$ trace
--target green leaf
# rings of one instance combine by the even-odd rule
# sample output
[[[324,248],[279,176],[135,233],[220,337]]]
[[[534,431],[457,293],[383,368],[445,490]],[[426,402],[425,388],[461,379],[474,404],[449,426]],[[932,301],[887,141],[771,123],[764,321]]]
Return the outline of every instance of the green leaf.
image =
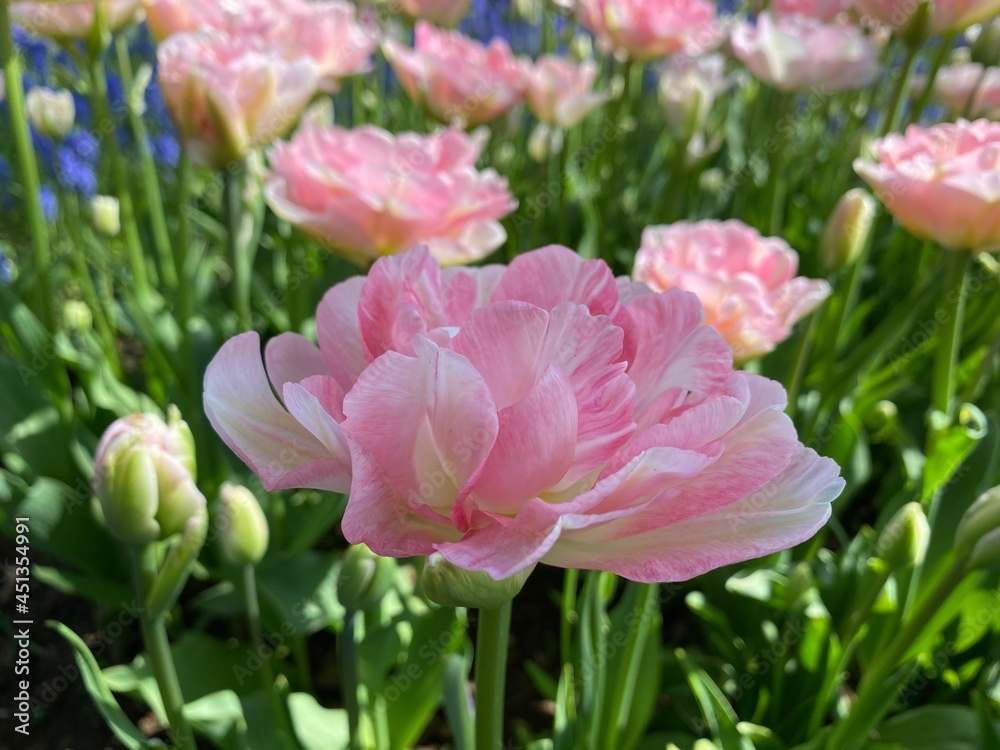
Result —
[[[338,627],[342,624],[345,611],[336,596],[336,582],[339,563],[334,556],[317,552],[308,552],[294,557],[280,556],[266,560],[257,570],[258,584],[261,597],[273,610],[279,619],[277,625],[282,626],[286,624],[297,633],[308,635],[331,626]]]
[[[289,711],[296,736],[304,750],[340,750],[347,747],[349,742],[349,734],[347,713],[342,709],[331,709],[321,706],[312,695],[305,693],[291,693],[288,702]]]
[[[64,594],[84,597],[113,608],[118,607],[134,598],[127,587],[115,581],[109,580],[98,575],[67,570],[62,570],[52,567],[40,565],[33,565],[31,571],[34,579]]]
[[[894,743],[904,750],[982,750],[979,719],[975,710],[967,706],[949,705],[930,705],[904,712],[883,723],[879,729],[880,739],[887,743]]]
[[[82,677],[84,685],[110,729],[128,750],[140,750],[144,748],[162,747],[162,743],[152,740],[141,733],[130,721],[115,699],[101,672],[99,665],[88,647],[76,633],[62,623],[50,620],[45,624],[60,634],[73,648],[76,661]]]
[[[197,700],[185,704],[182,711],[195,731],[208,738],[217,746],[226,750],[244,750],[247,746],[247,726],[239,696],[231,690],[223,690],[205,696]]]
[[[738,718],[722,692],[706,672],[696,665],[683,649],[676,649],[675,653],[685,672],[690,687],[700,707],[714,739],[728,750],[754,750],[753,745],[746,737],[742,736],[737,728]]]

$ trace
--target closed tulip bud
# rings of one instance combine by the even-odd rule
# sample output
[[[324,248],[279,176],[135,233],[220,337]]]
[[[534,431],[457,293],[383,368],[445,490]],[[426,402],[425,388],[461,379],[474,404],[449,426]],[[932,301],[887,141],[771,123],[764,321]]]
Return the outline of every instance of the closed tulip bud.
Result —
[[[543,122],[537,124],[529,137],[527,149],[530,156],[533,160],[540,163],[547,160],[549,153],[549,145],[551,129],[548,124]]]
[[[92,328],[93,318],[90,308],[83,302],[79,300],[68,300],[63,309],[63,318],[65,327],[71,331],[77,331],[88,330]]]
[[[969,569],[1000,569],[1000,527],[987,533],[977,542],[967,564]]]
[[[377,605],[390,589],[398,573],[397,562],[392,558],[375,555],[365,544],[359,544],[350,546],[344,556],[337,582],[338,599],[348,611],[366,611]]]
[[[830,272],[850,265],[856,261],[868,241],[873,228],[876,211],[875,201],[871,194],[861,188],[853,188],[845,193],[838,202],[826,226],[819,245],[819,254],[824,267]]]
[[[447,561],[439,554],[435,553],[428,557],[423,570],[422,581],[425,594],[432,601],[444,606],[457,606],[488,609],[498,607],[510,601],[520,590],[534,566],[523,569],[514,575],[498,581],[483,571],[473,571],[460,568]]]
[[[955,545],[958,555],[974,551],[977,547],[979,541],[1000,528],[1000,485],[984,492],[969,508],[965,513],[957,529],[955,539]]]
[[[140,545],[166,538],[183,530],[188,520],[204,511],[206,500],[195,484],[195,459],[193,439],[190,430],[175,407],[170,407],[166,424],[154,414],[135,414],[116,420],[105,432],[97,448],[93,481],[93,489],[100,502],[104,522],[111,533],[125,543]]]
[[[99,233],[108,237],[116,237],[121,231],[120,215],[120,208],[118,199],[111,196],[99,195],[93,197],[90,203],[91,217],[94,227]]]
[[[970,48],[972,60],[985,66],[995,66],[1000,65],[1000,16],[990,22],[983,24]]]
[[[893,569],[897,570],[917,564],[925,556],[930,536],[930,528],[922,507],[918,502],[911,502],[903,506],[892,518],[883,530],[876,543],[876,554]]]
[[[54,90],[44,87],[36,87],[27,92],[25,100],[25,107],[28,119],[34,128],[42,134],[57,140],[63,139],[72,129],[75,119],[75,105],[71,92],[67,90]]]
[[[247,488],[226,482],[220,489],[220,511],[217,519],[221,549],[226,561],[235,566],[256,565],[263,557],[268,547],[269,531],[267,520],[257,499]]]

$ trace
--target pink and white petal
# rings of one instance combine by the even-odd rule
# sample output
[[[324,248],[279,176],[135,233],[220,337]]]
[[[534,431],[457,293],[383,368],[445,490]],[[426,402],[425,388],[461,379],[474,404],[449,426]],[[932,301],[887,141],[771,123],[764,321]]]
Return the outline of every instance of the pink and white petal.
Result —
[[[324,406],[318,393],[322,396],[322,385],[314,381],[329,381],[335,388],[339,388],[332,378],[326,376],[311,379],[312,383],[307,380],[302,383],[287,383],[284,388],[284,400],[290,413],[304,427],[325,447],[329,454],[328,469],[332,472],[337,472],[345,489],[351,485],[351,471],[350,450],[340,425]],[[306,387],[307,382],[311,387]]]
[[[363,351],[358,316],[358,308],[365,277],[357,276],[337,284],[326,293],[318,307],[316,316],[317,336],[321,353],[329,372],[337,381],[346,394],[368,364]]]
[[[370,365],[344,399],[345,421],[342,426],[354,453],[356,444],[376,463],[396,494],[410,505],[429,505],[448,514],[459,491],[478,474],[496,438],[498,427],[497,411],[486,383],[468,360],[453,352],[439,348],[425,337],[418,340],[417,356],[411,357],[395,352],[387,352]]]
[[[520,400],[533,388],[547,362],[539,361],[550,317],[545,310],[526,302],[504,301],[474,310],[451,341],[449,348],[468,359],[488,384],[498,409],[503,409]]]
[[[267,374],[274,389],[278,394],[282,394],[286,383],[297,383],[309,377],[319,375],[329,375],[328,368],[319,349],[304,337],[296,333],[286,332],[268,341],[265,347],[265,362]]]
[[[794,546],[812,537],[830,517],[830,504],[842,491],[844,483],[834,462],[818,456],[811,450],[800,446],[797,455],[782,474],[757,493],[715,514],[700,517],[611,541],[594,539],[595,529],[576,531],[567,529],[542,561],[555,566],[609,570],[628,579],[645,582],[684,581],[718,567],[759,557]]]
[[[607,264],[599,260],[585,260],[568,248],[553,245],[517,256],[510,264],[507,271],[494,292],[493,301],[510,300],[519,300],[531,303],[550,311],[562,302],[574,302],[586,305],[594,315],[610,315],[618,304],[618,292],[615,280]]]
[[[408,498],[399,491],[376,458],[355,440],[351,445],[353,479],[348,502],[342,523],[342,530],[347,541],[353,544],[366,543],[376,554],[394,557],[428,555],[435,551],[438,544],[448,540],[457,540],[461,535],[449,525],[435,523],[430,516],[410,507]]]
[[[259,336],[253,331],[234,337],[224,344],[207,368],[204,381],[204,408],[210,423],[223,440],[258,476],[268,491],[297,487],[306,487],[342,492],[348,487],[337,461],[332,460],[326,447],[281,406],[270,386],[261,357]]]
[[[516,513],[527,502],[562,479],[570,467],[575,452],[577,433],[577,405],[571,384],[562,371],[550,366],[522,400],[499,411],[499,429],[496,441],[479,477],[470,487],[476,506],[483,510],[507,514]]]

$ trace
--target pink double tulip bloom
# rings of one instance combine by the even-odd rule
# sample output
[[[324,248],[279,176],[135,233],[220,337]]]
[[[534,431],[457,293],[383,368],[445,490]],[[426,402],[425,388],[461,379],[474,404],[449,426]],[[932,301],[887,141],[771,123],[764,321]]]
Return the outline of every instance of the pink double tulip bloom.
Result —
[[[328,291],[317,312],[318,348],[299,335],[286,333],[268,343],[262,364],[258,334],[246,333],[227,341],[206,371],[204,400],[207,415],[220,436],[255,471],[269,490],[302,486],[351,493],[342,527],[346,537],[388,557],[439,554],[455,565],[503,579],[540,562],[565,567],[608,570],[637,581],[685,580],[715,567],[764,555],[805,541],[821,527],[844,484],[834,463],[802,445],[784,412],[785,393],[778,383],[733,369],[729,346],[703,319],[696,296],[676,290],[655,294],[644,286],[616,280],[603,261],[585,261],[567,248],[551,247],[518,256],[509,266],[442,270],[422,247],[377,261],[368,276],[347,280]]]
[[[926,4],[928,15],[921,29],[911,29],[912,25],[920,20],[916,15],[921,3],[916,0],[853,0],[853,4],[858,13],[864,18],[880,21],[898,31],[911,32],[919,38],[942,33],[962,31],[972,25],[989,20],[1000,12],[1000,0],[932,0]]]
[[[398,0],[399,9],[415,20],[423,20],[439,26],[453,27],[466,16],[472,4],[472,0]]]
[[[291,62],[260,37],[250,35],[234,36],[222,31],[209,33],[181,34],[172,37],[158,47],[159,77],[162,92],[185,148],[195,163],[204,166],[220,167],[231,161],[244,158],[251,149],[266,145],[286,132],[296,121],[317,90],[319,75],[315,63],[306,56]]]
[[[596,64],[589,60],[579,63],[554,55],[542,55],[527,72],[526,100],[532,112],[540,121],[567,129],[576,125],[593,110],[608,100],[608,94],[594,92],[593,87],[598,72]]]
[[[441,30],[423,21],[416,24],[414,49],[408,48],[391,39],[386,40],[383,45],[384,52],[409,97],[443,122],[471,127],[492,121],[522,101],[524,95],[526,64],[515,57],[508,44],[501,39],[494,39],[486,46],[456,31]]]
[[[643,234],[641,247],[636,256],[633,278],[658,291],[674,288],[694,293],[704,307],[706,323],[716,329],[730,345],[737,360],[745,361],[765,354],[790,335],[792,326],[819,305],[831,292],[827,281],[796,277],[799,256],[782,239],[762,237],[756,230],[736,220],[723,221],[679,222],[671,225],[648,227]]]
[[[79,39],[88,37],[94,28],[96,17],[96,2],[100,2],[105,22],[110,31],[115,31],[136,20],[140,9],[140,0],[88,0],[79,2],[10,2],[11,21],[36,35],[60,40]]]
[[[488,255],[503,243],[507,235],[498,221],[516,207],[505,180],[490,168],[479,172],[474,168],[486,136],[485,131],[471,136],[452,128],[428,137],[409,132],[396,136],[373,126],[349,130],[306,123],[289,142],[278,143],[269,154],[271,167],[265,188],[266,201],[277,215],[320,239],[363,266],[381,255],[396,253],[422,243],[443,264],[469,263]]]
[[[985,67],[977,62],[944,66],[938,71],[933,83],[933,92],[936,99],[942,102],[953,116],[967,115],[973,118],[983,117],[994,120],[1000,120],[1000,67]],[[922,90],[926,84],[921,80],[916,88]]]
[[[757,16],[756,25],[745,23],[735,28],[732,35],[733,52],[756,77],[780,90],[788,92],[816,88],[822,91],[836,91],[861,87],[872,83],[879,74],[878,46],[858,28],[843,24],[827,24],[809,17],[792,15],[774,18],[765,11]]]
[[[163,40],[179,33],[223,31],[237,38],[253,36],[260,37],[291,63],[304,57],[312,60],[317,66],[321,88],[328,91],[338,91],[340,79],[366,70],[371,56],[378,44],[379,36],[376,30],[358,23],[355,6],[341,0],[325,0],[321,2],[308,2],[304,0],[250,0],[244,2],[209,0],[145,0],[147,22],[155,38]]]
[[[957,123],[938,124],[929,128],[910,126],[903,135],[891,134],[872,143],[871,150],[875,160],[856,159],[854,169],[876,192],[889,211],[903,227],[921,239],[935,241],[947,249],[977,252],[1000,250],[1000,123],[983,119],[972,122],[960,119]]]
[[[602,50],[641,62],[659,58],[678,52],[695,54],[715,48],[722,41],[716,22],[715,4],[706,0],[580,0],[577,6],[577,13],[582,24],[595,35]]]

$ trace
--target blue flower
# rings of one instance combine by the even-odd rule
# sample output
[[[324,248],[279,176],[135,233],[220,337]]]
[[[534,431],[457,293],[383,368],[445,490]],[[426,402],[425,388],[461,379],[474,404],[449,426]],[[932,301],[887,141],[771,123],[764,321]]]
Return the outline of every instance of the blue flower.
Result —
[[[54,223],[58,215],[58,201],[56,196],[52,189],[48,186],[42,185],[39,190],[39,198],[41,205],[43,214],[47,222]]]
[[[11,270],[10,263],[4,254],[2,248],[0,248],[0,283],[9,284],[11,280]]]
[[[55,153],[56,145],[53,139],[45,135],[40,133],[31,127],[31,138],[34,151],[41,170],[46,173],[50,173],[52,168]]]
[[[57,178],[64,187],[75,191],[85,196],[95,195],[97,189],[97,179],[95,169],[98,156],[98,143],[95,137],[89,132],[78,130],[70,134],[56,152],[55,169]]]
[[[459,27],[462,32],[483,42],[488,42],[494,38],[501,38],[508,42],[516,53],[537,53],[541,47],[541,29],[514,16],[511,0],[474,0],[471,12],[463,21]]]
[[[175,167],[179,161],[180,155],[180,146],[176,137],[170,133],[166,133],[161,135],[155,136],[151,139],[150,145],[153,156],[157,163],[164,166]]]
[[[149,119],[158,127],[172,129],[172,123],[166,103],[161,91],[158,80],[154,75],[146,89],[145,94],[146,113]]]
[[[89,126],[91,122],[91,106],[89,98],[80,92],[73,90],[72,94],[74,102],[76,115],[75,119],[78,124],[83,127]]]
[[[48,79],[49,69],[49,47],[44,41],[28,33],[16,25],[13,29],[13,37],[15,46],[21,53],[25,61],[28,74],[34,77],[39,81],[44,81]]]

